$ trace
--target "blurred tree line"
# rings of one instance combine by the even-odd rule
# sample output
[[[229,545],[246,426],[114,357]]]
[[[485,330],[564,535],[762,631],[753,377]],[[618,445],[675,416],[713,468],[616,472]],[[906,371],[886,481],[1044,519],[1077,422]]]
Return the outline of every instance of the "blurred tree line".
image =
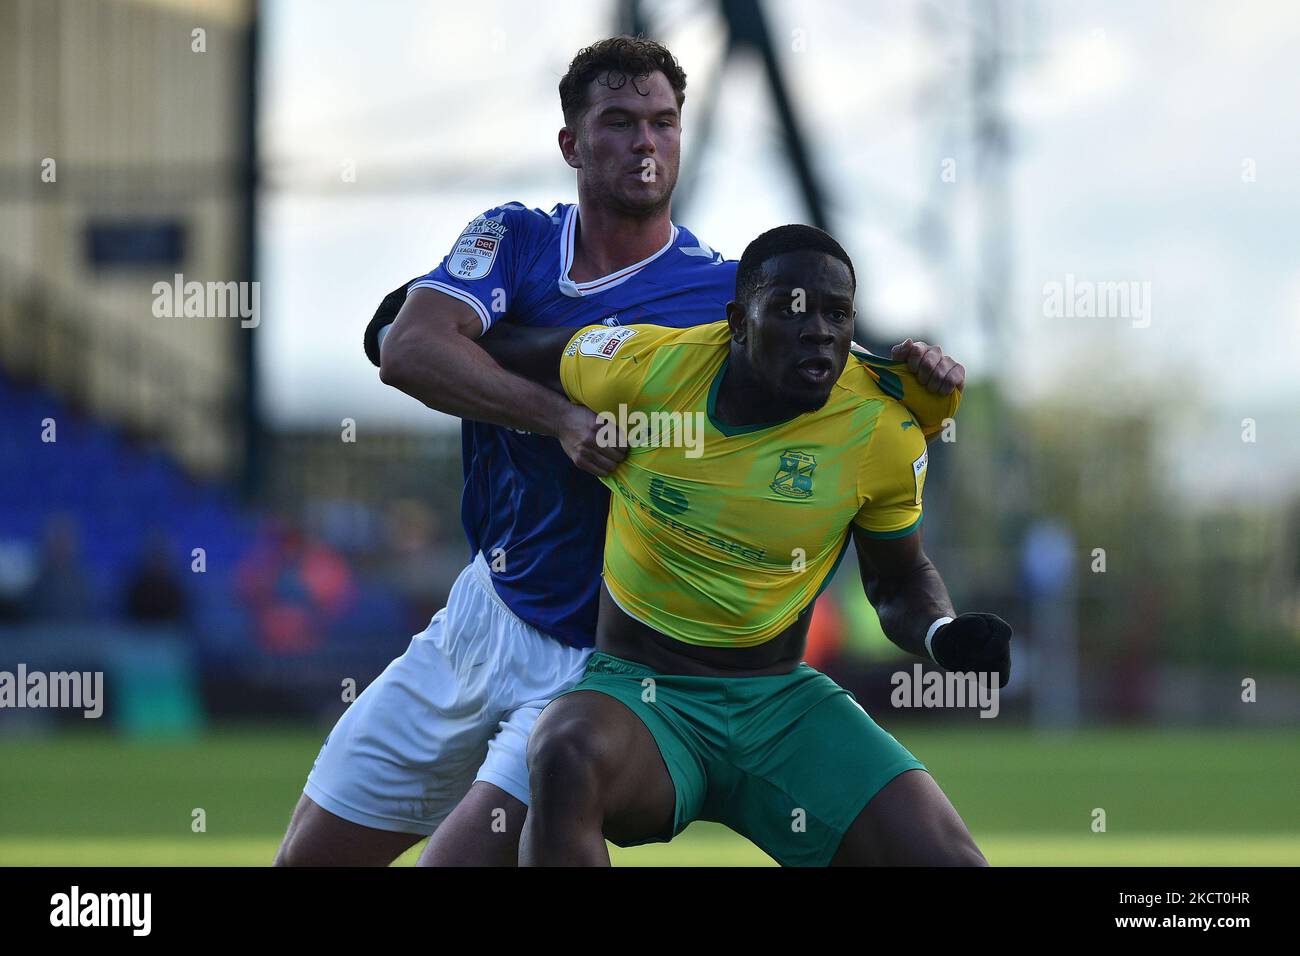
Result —
[[[1300,563],[1297,559],[1300,524],[1300,493],[1277,499],[1256,499],[1245,493],[1231,502],[1190,503],[1176,494],[1160,462],[1157,423],[1147,410],[1121,413],[1063,399],[1021,406],[1008,403],[993,386],[982,384],[968,388],[952,445],[941,473],[945,542],[959,550],[964,580],[951,580],[954,593],[999,595],[1017,607],[1025,598],[1019,547],[1034,522],[1054,519],[1070,529],[1075,537],[1080,651],[1085,666],[1122,668],[1139,656],[1166,664],[1300,673]]]

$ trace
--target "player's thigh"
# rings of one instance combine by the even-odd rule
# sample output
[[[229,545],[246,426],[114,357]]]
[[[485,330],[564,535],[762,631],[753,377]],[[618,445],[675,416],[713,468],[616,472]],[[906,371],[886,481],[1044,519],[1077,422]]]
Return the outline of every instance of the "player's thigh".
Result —
[[[419,866],[517,866],[519,842],[527,811],[525,804],[493,784],[478,779],[431,837],[419,860]]]
[[[296,806],[284,839],[273,862],[277,866],[387,866],[408,849],[423,838],[422,834],[390,831],[363,826],[344,819],[322,808],[304,794]]]
[[[913,769],[898,775],[872,798],[847,831],[832,861],[832,865],[987,866],[986,862],[954,807],[930,775],[922,769]]]
[[[675,788],[655,738],[643,720],[624,702],[601,691],[579,690],[557,698],[543,712],[534,729],[529,745],[528,759],[532,786],[533,812],[554,813],[597,810],[602,817],[604,834],[618,844],[667,838],[672,832],[675,806]]]

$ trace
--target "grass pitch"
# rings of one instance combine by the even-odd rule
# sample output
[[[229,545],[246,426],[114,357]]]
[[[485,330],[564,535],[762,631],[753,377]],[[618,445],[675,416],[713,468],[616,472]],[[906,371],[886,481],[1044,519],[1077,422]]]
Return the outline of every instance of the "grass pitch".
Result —
[[[889,728],[931,768],[993,865],[1300,865],[1300,733],[1270,731],[1091,731],[1067,737],[1047,737],[1016,729],[940,731],[893,723]],[[0,865],[39,866],[159,865],[236,866],[269,864],[324,734],[304,731],[223,730],[196,740],[145,743],[98,735],[0,741]],[[758,848],[719,826],[698,822],[671,844],[612,851],[616,865],[723,866],[772,864]],[[193,833],[190,826],[196,807],[206,812],[206,833]],[[1092,831],[1093,811],[1106,811],[1106,833]],[[418,847],[400,861],[413,864]]]

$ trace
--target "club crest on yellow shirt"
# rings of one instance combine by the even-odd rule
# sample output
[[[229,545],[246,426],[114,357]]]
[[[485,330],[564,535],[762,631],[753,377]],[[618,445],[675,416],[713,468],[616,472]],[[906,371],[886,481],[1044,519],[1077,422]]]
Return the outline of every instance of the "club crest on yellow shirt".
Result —
[[[813,473],[816,467],[816,459],[814,455],[794,450],[785,450],[780,457],[780,464],[775,476],[770,485],[771,489],[782,496],[804,500],[813,494]]]

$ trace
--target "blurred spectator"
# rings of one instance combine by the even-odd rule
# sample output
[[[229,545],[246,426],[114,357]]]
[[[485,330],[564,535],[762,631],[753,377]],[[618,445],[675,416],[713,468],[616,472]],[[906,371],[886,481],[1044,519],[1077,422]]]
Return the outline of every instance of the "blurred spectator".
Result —
[[[25,596],[31,587],[36,575],[35,559],[32,547],[26,542],[18,540],[0,541],[0,623],[15,622],[21,618]]]
[[[186,622],[189,615],[189,601],[169,558],[170,546],[161,533],[153,533],[145,544],[140,561],[128,580],[124,596],[125,613],[128,619],[136,622],[153,624]]]
[[[829,662],[839,655],[844,642],[844,619],[838,606],[838,600],[832,592],[826,592],[815,603],[809,627],[804,658],[809,665],[819,670],[824,670]]]
[[[298,530],[282,523],[270,523],[261,541],[236,571],[238,593],[253,613],[260,641],[266,650],[282,654],[306,653],[321,647],[330,622],[345,611],[356,594],[350,569],[339,555],[323,543],[307,538]]]
[[[78,527],[72,515],[60,513],[52,516],[47,523],[37,575],[25,599],[27,617],[39,623],[83,621],[91,618],[93,613],[92,588],[81,562]]]
[[[383,579],[396,588],[411,609],[412,617],[408,625],[414,630],[422,630],[434,614],[445,605],[452,585],[467,561],[463,540],[458,535],[451,541],[444,535],[438,514],[421,501],[408,498],[393,501],[386,515],[388,545],[380,569]]]

